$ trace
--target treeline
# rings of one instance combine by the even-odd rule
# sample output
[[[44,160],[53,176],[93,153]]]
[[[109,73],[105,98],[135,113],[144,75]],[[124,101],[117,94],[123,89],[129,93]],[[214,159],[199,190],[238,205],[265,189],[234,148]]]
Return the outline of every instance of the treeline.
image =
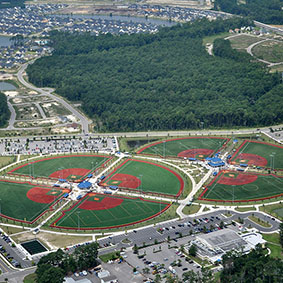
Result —
[[[0,92],[0,127],[6,126],[8,119],[9,121],[10,116],[10,112],[8,108],[7,99],[6,95]]]
[[[59,283],[64,282],[64,277],[69,273],[73,273],[77,271],[87,270],[96,266],[97,264],[98,244],[94,242],[87,245],[77,247],[73,253],[66,253],[59,249],[56,252],[50,253],[40,259],[37,265],[36,276],[37,274],[37,283],[47,283],[54,282]]]
[[[239,4],[240,1],[236,0],[214,0],[214,9],[238,15],[250,17],[251,19],[259,21],[268,24],[274,24],[283,25],[283,9],[282,11],[283,1],[281,0],[247,0],[243,3]]]
[[[261,64],[249,62],[252,57],[239,55],[228,46],[219,47],[226,50],[226,55],[214,56],[209,55],[202,44],[202,37],[208,36],[227,31],[232,28],[251,25],[247,19],[241,18],[225,20],[220,19],[212,22],[204,19],[196,22],[161,29],[157,34],[141,34],[114,36],[109,34],[96,37],[89,34],[72,34],[57,32],[51,34],[52,47],[56,48],[52,56],[41,58],[28,67],[27,71],[30,81],[40,87],[52,87],[56,88],[57,93],[73,101],[81,101],[83,110],[91,117],[97,120],[97,131],[130,131],[155,130],[198,129],[203,123],[205,128],[213,128],[243,126],[262,126],[283,122],[283,103],[281,96],[283,88],[278,74],[270,74]],[[234,55],[229,57],[229,52]]]
[[[4,0],[6,1],[1,1],[0,4],[0,9],[6,8],[19,7],[24,8],[25,6],[24,2],[26,1],[24,0]]]
[[[258,246],[248,254],[242,255],[240,256],[234,252],[230,252],[223,256],[223,266],[224,268],[221,272],[220,278],[220,282],[227,282],[234,283],[240,282],[244,283],[259,282],[282,282],[283,276],[283,261],[280,259],[275,259],[271,257],[266,255],[265,250]]]
[[[176,282],[207,283],[214,282],[227,283],[225,282],[234,283],[250,283],[259,282],[263,283],[272,282],[282,282],[283,274],[283,261],[280,259],[273,258],[266,254],[266,250],[262,249],[259,245],[248,254],[242,254],[239,252],[232,251],[225,254],[222,258],[222,262],[223,268],[220,272],[220,278],[216,280],[210,270],[206,268],[202,268],[200,273],[195,273],[193,270],[183,273],[182,277],[183,281],[173,281]]]

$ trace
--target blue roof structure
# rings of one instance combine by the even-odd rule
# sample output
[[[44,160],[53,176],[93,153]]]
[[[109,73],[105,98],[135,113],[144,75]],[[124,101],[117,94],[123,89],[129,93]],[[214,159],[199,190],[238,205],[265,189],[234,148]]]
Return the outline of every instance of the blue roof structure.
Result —
[[[248,167],[248,164],[242,163],[239,165],[242,167]]]
[[[93,177],[93,174],[89,174],[88,176],[87,174],[87,178],[89,178]]]
[[[234,139],[233,142],[233,143],[237,143],[238,141],[238,139]]]
[[[189,160],[190,161],[196,161],[198,159],[190,157]]]
[[[117,190],[118,188],[118,186],[109,186],[110,189]]]
[[[93,184],[87,181],[84,181],[78,184],[78,188],[83,189],[87,189],[91,187],[92,185]]]
[[[69,182],[65,179],[59,179],[59,182]]]
[[[217,163],[211,162],[209,162],[208,165],[212,167],[220,167],[225,165],[225,162],[221,161],[222,162],[215,162]]]

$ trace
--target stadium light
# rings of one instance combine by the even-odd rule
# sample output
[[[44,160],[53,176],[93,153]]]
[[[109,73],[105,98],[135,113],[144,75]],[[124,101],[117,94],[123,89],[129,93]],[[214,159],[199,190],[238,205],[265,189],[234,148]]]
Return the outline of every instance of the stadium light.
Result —
[[[77,211],[78,223],[78,230],[80,230],[80,218],[79,217],[80,211]]]

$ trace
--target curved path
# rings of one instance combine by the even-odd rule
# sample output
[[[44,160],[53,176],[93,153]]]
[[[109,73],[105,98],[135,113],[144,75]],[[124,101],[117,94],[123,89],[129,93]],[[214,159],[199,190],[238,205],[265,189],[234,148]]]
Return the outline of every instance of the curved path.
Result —
[[[274,63],[258,58],[252,53],[252,48],[259,44],[260,44],[267,41],[276,41],[278,40],[270,39],[265,39],[260,41],[259,41],[252,44],[247,48],[247,53],[254,57],[259,61],[264,63],[268,65],[268,67],[270,67],[278,65],[283,64],[283,62],[280,62]]]
[[[14,126],[14,125],[16,118],[16,112],[14,108],[10,102],[9,99],[7,101],[8,107],[11,113],[9,121],[9,124],[7,128],[5,129],[10,130],[15,129]]]
[[[45,89],[35,87],[35,86],[28,82],[24,79],[23,74],[25,71],[28,65],[33,63],[33,60],[32,62],[23,64],[19,70],[17,74],[17,77],[20,83],[21,83],[26,87],[28,88],[36,91],[47,96],[63,105],[66,109],[67,109],[75,116],[80,120],[80,123],[82,127],[82,131],[85,135],[89,133],[89,128],[88,130],[89,125],[91,122],[82,114],[71,105],[62,98],[51,93],[53,90],[49,88]]]

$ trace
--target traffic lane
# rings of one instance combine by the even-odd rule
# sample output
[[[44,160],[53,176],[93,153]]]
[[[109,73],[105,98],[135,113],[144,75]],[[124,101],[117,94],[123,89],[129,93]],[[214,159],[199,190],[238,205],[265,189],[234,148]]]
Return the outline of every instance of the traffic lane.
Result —
[[[11,247],[1,236],[0,239],[0,245],[2,245],[5,249],[7,254],[8,254],[14,258],[18,263],[20,263],[22,268],[30,267],[31,266],[31,262],[27,260],[23,260],[22,256],[17,252],[17,247]]]
[[[6,264],[2,258],[1,256],[0,258],[0,268],[3,274],[4,273],[8,273],[12,271],[12,269]]]

